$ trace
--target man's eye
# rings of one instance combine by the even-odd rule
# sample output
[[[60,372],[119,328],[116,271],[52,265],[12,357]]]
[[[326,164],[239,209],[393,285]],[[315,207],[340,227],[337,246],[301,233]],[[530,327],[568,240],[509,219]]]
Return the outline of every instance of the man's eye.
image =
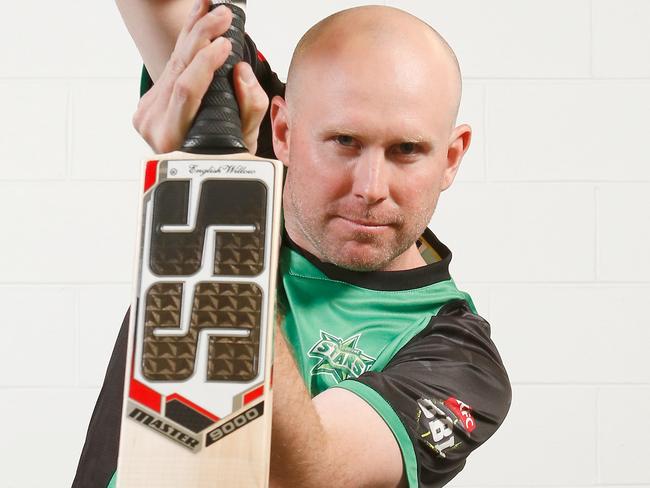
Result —
[[[353,146],[355,145],[355,141],[353,137],[346,135],[339,135],[337,136],[336,137],[336,142],[344,146]]]
[[[409,155],[415,153],[417,149],[417,147],[416,143],[409,142],[405,142],[398,145],[398,149],[399,153],[406,155]]]

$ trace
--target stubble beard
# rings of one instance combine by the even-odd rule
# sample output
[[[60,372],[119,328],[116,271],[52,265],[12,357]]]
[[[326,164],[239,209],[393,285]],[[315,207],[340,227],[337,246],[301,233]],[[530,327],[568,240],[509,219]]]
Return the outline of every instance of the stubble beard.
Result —
[[[364,272],[382,270],[411,247],[427,226],[433,212],[422,208],[409,224],[402,215],[391,215],[391,226],[395,231],[395,239],[383,239],[371,232],[356,231],[352,233],[342,242],[330,239],[326,236],[327,223],[332,220],[331,214],[325,209],[319,216],[305,211],[301,202],[290,190],[288,203],[299,231],[309,242],[316,251],[316,255],[321,261],[328,262],[345,269]],[[358,253],[352,253],[344,249],[349,242],[352,246],[362,245],[370,250],[368,252]],[[373,209],[368,209],[363,217],[368,220],[373,220]],[[322,219],[320,215],[326,215]]]

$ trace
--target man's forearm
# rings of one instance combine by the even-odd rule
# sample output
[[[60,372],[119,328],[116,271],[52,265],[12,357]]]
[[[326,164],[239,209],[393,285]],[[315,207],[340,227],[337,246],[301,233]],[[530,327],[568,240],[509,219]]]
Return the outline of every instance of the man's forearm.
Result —
[[[270,487],[274,488],[297,487],[305,488],[325,486],[337,486],[332,477],[336,473],[328,468],[331,463],[331,443],[323,426],[280,328],[276,326],[273,375],[273,413]]]
[[[116,0],[119,11],[140,53],[149,73],[154,81],[158,79],[168,61],[184,22],[192,8],[193,0]]]

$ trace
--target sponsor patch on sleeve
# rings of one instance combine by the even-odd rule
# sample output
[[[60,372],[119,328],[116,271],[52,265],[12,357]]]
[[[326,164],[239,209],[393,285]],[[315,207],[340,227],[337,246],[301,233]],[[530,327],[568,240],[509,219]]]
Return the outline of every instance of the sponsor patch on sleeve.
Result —
[[[472,415],[472,407],[453,397],[449,397],[445,400],[422,398],[418,401],[418,410],[416,418],[418,424],[420,437],[432,450],[435,456],[445,458],[448,450],[457,448],[463,442],[454,435],[454,427],[463,429],[469,436],[476,427],[476,423]]]

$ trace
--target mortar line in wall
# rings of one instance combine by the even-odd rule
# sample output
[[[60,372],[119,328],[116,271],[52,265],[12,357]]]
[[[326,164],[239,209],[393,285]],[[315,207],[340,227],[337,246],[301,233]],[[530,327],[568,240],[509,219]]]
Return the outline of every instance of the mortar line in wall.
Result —
[[[601,467],[599,461],[600,457],[599,455],[600,451],[599,420],[600,416],[599,415],[600,401],[599,403],[600,393],[600,388],[596,390],[595,421],[594,434],[595,432],[595,452],[596,480],[598,484],[601,480]]]
[[[78,388],[80,385],[80,355],[81,351],[80,344],[80,291],[78,287],[74,287],[74,292],[74,352],[75,356],[74,363],[74,383]]]
[[[4,287],[8,286],[15,287],[49,287],[53,288],[62,287],[72,287],[95,286],[132,286],[132,281],[116,282],[46,282],[48,283],[33,281],[35,282],[0,282],[0,287]]]
[[[493,288],[492,286],[488,286],[487,293],[487,309],[486,314],[487,316],[491,316],[491,312],[493,305],[494,298],[493,295]]]
[[[589,5],[589,26],[588,30],[589,40],[589,68],[590,76],[593,80],[594,76],[594,38],[593,31],[594,19],[594,15],[593,0],[590,0]]]
[[[546,285],[553,286],[560,286],[564,285],[569,286],[574,286],[578,285],[583,286],[591,286],[597,288],[604,283],[610,286],[633,287],[644,288],[650,285],[650,281],[644,282],[637,281],[633,282],[612,281],[608,282],[596,282],[592,280],[588,281],[567,281],[555,282],[551,281],[529,282],[520,282],[510,281],[497,282],[466,280],[455,280],[456,282],[465,286],[484,286],[497,287],[501,286],[508,287],[513,285],[520,286],[524,286],[528,285],[535,286],[542,286]]]
[[[0,81],[54,81],[91,80],[96,80],[100,81],[105,80],[111,81],[118,80],[129,80],[139,82],[139,78],[131,76],[70,76],[66,75],[58,76],[40,76],[37,75],[33,76],[0,76]]]
[[[594,273],[595,281],[599,283],[599,265],[598,267],[600,247],[599,245],[598,220],[599,209],[598,200],[600,188],[597,184],[594,188]]]
[[[506,82],[510,82],[514,83],[519,82],[545,83],[568,82],[582,83],[587,82],[623,82],[627,81],[636,82],[650,82],[650,77],[646,76],[595,76],[583,75],[585,76],[565,77],[481,77],[463,76],[463,81],[468,82],[477,82],[488,83],[493,82],[497,83]]]
[[[12,386],[4,385],[0,385],[0,391],[31,391],[29,390],[38,391],[92,391],[101,389],[101,385],[93,386],[77,386],[63,385],[59,386],[45,385],[40,386],[36,385],[16,385]]]
[[[580,382],[529,382],[531,381],[523,382],[513,381],[510,383],[514,386],[529,387],[564,387],[571,388],[575,387],[594,388],[598,389],[605,388],[627,388],[631,387],[642,388],[650,388],[650,382],[600,382],[596,383]]]
[[[62,177],[56,178],[43,178],[39,177],[37,181],[31,178],[0,178],[0,183],[38,184],[41,183],[116,183],[133,183],[137,184],[139,180],[135,178],[131,179],[117,179],[113,178],[109,179],[103,178],[94,178],[90,179],[82,178]],[[66,161],[66,170],[68,164]]]
[[[65,168],[63,181],[67,181],[71,178],[72,170],[71,158],[72,154],[72,131],[73,127],[72,114],[73,110],[72,103],[72,82],[68,79],[66,86],[66,121],[65,125],[66,129],[65,140]]]
[[[63,176],[55,178],[51,177],[38,177],[38,180],[34,180],[33,178],[0,178],[0,183],[4,184],[5,183],[26,185],[30,184],[53,183],[67,183],[68,181],[67,176]],[[64,154],[64,158],[66,159],[66,166],[65,171],[67,171],[67,156],[68,155]],[[64,148],[64,152],[67,153],[67,140],[66,142],[66,148]]]
[[[79,183],[130,183],[139,184],[139,178],[126,178],[122,179],[112,178],[72,178],[70,182]]]
[[[650,281],[616,281],[612,280],[606,281],[599,281],[597,282],[591,279],[580,281],[555,281],[551,280],[537,281],[501,281],[497,282],[493,281],[467,280],[456,280],[465,286],[474,285],[479,285],[483,286],[487,285],[495,287],[504,286],[568,286],[586,286],[599,287],[602,285],[626,287],[636,287],[643,288],[650,285]]]
[[[582,286],[597,288],[599,288],[603,285],[607,285],[609,287],[630,287],[645,288],[650,286],[650,281],[640,282],[641,281],[632,282],[610,281],[577,281],[573,282],[565,281],[560,281],[518,282],[514,281],[510,282],[491,282],[469,281],[458,281],[466,286],[482,285],[483,286],[488,285],[492,287],[497,287],[502,286],[506,287],[513,286],[549,286],[558,287],[565,286],[569,287]]]
[[[489,181],[488,174],[489,163],[488,154],[488,145],[489,141],[488,134],[488,111],[489,107],[488,98],[488,91],[487,87],[484,83],[482,86],[484,111],[483,112],[483,129],[484,133],[483,142],[483,158],[484,164],[483,173],[483,177],[482,181],[485,182]]]
[[[540,185],[545,184],[563,184],[586,185],[600,184],[604,183],[619,184],[650,184],[650,179],[646,180],[641,179],[629,180],[601,180],[597,179],[589,180],[585,179],[577,180],[554,180],[550,179],[526,180],[516,180],[497,179],[488,181],[491,183],[496,183],[513,185],[520,184],[536,184]],[[481,183],[477,180],[473,181],[464,181],[460,180],[455,184],[462,183],[460,184],[471,183]]]

